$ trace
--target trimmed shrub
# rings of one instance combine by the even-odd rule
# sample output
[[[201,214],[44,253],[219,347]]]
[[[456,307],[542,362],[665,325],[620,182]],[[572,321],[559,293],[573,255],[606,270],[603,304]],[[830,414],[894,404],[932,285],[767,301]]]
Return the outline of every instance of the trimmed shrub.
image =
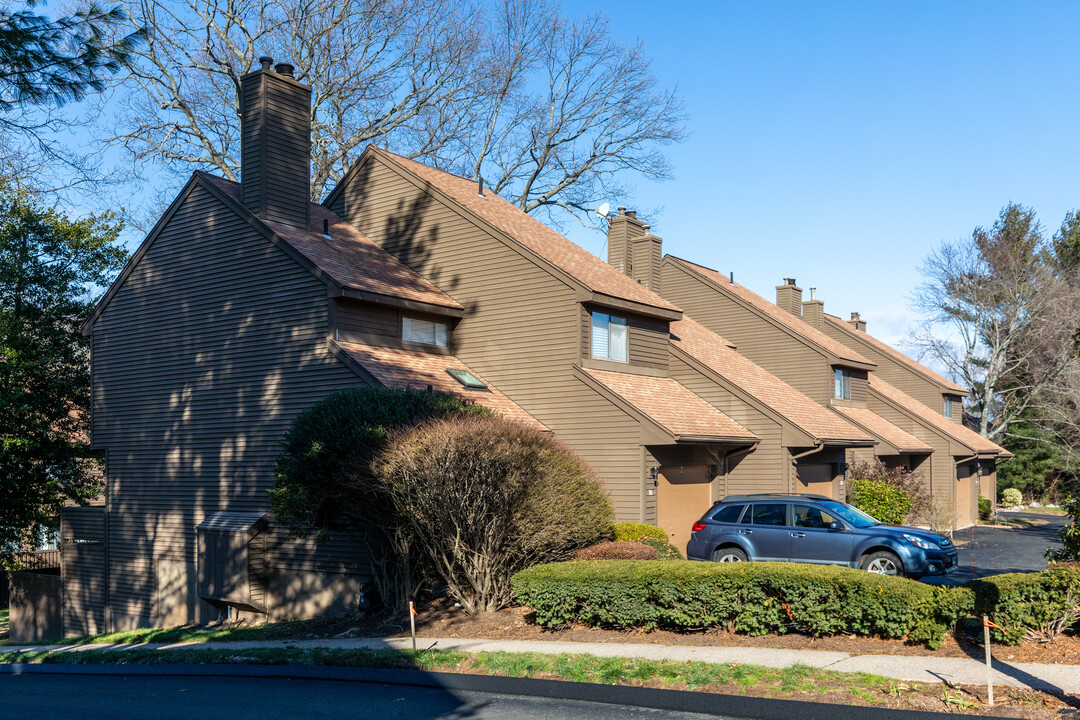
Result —
[[[1002,500],[1003,504],[1009,507],[1014,507],[1022,505],[1022,495],[1019,489],[1010,487],[1003,490],[1002,495]]]
[[[408,427],[429,418],[454,414],[490,414],[490,410],[445,394],[362,386],[332,393],[296,416],[284,438],[275,468],[273,488],[269,491],[274,519],[295,536],[315,535],[322,539],[334,531],[360,529],[385,520],[388,508],[386,504],[371,496],[371,461],[384,446],[388,434],[396,428]]]
[[[1062,632],[1080,621],[1080,564],[1076,563],[1051,564],[1045,571],[1037,573],[1011,573],[968,582],[964,587],[972,591],[975,597],[974,615],[979,618],[984,614],[1004,631],[992,629],[993,638],[1015,645],[1025,639],[1052,640]]]
[[[672,560],[683,559],[683,556],[677,548],[670,543],[667,533],[661,528],[644,523],[623,522],[614,524],[615,541],[626,541],[642,543],[656,549],[658,553],[658,558],[664,560]]]
[[[984,497],[978,497],[978,513],[980,521],[986,521],[990,519],[992,515],[992,504],[990,500]]]
[[[869,514],[880,521],[887,524],[902,524],[912,508],[912,500],[906,493],[892,485],[883,481],[871,480],[854,480],[849,485],[849,503]]]
[[[378,492],[390,500],[396,515],[407,524],[415,538],[414,551],[424,554],[451,596],[468,612],[498,610],[512,601],[511,574],[534,564],[569,559],[578,550],[611,537],[613,507],[599,479],[582,459],[555,437],[515,421],[496,417],[459,416],[432,420],[406,432],[395,434],[373,464]]]
[[[621,541],[603,542],[581,550],[575,554],[574,559],[586,561],[603,560],[658,560],[658,551],[654,548],[639,542]]]
[[[651,539],[663,542],[669,542],[667,532],[656,526],[644,523],[628,522],[618,522],[614,524],[614,537],[615,541],[623,541],[636,542],[646,539]]]
[[[537,622],[547,628],[579,623],[619,628],[654,628],[699,629],[719,627],[754,635],[797,629],[817,636],[844,632],[907,638],[936,648],[959,617],[970,615],[974,594],[968,589],[934,587],[903,578],[871,574],[837,566],[821,566],[775,562],[725,564],[682,562],[613,561],[602,563],[572,562],[537,566],[514,575],[512,582],[519,601],[535,609]]]

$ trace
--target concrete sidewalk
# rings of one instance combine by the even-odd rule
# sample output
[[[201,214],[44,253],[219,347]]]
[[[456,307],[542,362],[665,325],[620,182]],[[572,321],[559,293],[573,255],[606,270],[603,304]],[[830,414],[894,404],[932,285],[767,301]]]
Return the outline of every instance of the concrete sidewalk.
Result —
[[[799,665],[844,672],[865,672],[905,681],[982,685],[988,680],[984,662],[966,658],[939,658],[918,656],[862,655],[839,652],[770,648],[678,646],[647,644],[537,641],[499,641],[418,637],[418,648],[472,652],[518,652],[588,654],[604,657],[631,657],[657,660],[696,661],[724,664],[738,663],[780,668]],[[91,652],[103,650],[173,650],[212,649],[226,651],[269,648],[390,649],[411,649],[409,638],[366,638],[362,639],[336,639],[183,643],[167,644],[159,643],[76,645],[0,646],[0,652],[37,651],[66,652]],[[994,660],[994,684],[1072,694],[1080,693],[1080,666],[1005,662]]]

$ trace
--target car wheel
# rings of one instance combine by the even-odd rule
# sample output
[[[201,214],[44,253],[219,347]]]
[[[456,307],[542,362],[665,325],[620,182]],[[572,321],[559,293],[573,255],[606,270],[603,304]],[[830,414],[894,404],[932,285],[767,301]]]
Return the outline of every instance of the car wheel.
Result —
[[[903,567],[898,557],[890,552],[884,551],[877,551],[864,557],[861,566],[863,570],[871,573],[885,575],[903,575]]]
[[[748,562],[748,556],[741,549],[735,548],[722,548],[716,550],[713,555],[713,561],[723,563]]]

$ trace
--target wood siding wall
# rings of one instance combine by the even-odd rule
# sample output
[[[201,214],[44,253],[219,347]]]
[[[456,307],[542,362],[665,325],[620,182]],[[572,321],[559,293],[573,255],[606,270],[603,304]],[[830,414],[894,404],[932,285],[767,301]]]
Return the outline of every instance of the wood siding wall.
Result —
[[[788,491],[786,461],[790,455],[782,445],[782,429],[779,423],[747,404],[725,389],[678,358],[671,358],[671,375],[676,380],[758,436],[761,440],[753,451],[735,459],[729,467],[721,494],[734,494]]]
[[[269,511],[267,494],[280,441],[294,415],[332,391],[358,384],[359,378],[329,354],[326,344],[329,305],[324,285],[197,185],[106,307],[94,328],[94,445],[107,450],[110,627],[117,628],[149,623],[164,624],[202,619],[195,603],[196,524],[216,510]],[[319,552],[362,560],[360,548],[331,545]]]
[[[107,554],[106,541],[106,517],[104,507],[68,507],[61,511],[61,575],[63,587],[62,619],[65,636],[89,635],[105,632],[107,628],[105,619],[107,602],[106,573]]]
[[[401,176],[377,158],[370,158],[343,190],[345,218],[394,255],[442,289],[466,308],[466,315],[454,330],[454,349],[457,356],[567,442],[593,466],[608,486],[620,518],[637,521],[641,516],[641,458],[638,423],[573,377],[573,367],[583,357],[582,312],[573,289],[426,191]]]
[[[824,354],[805,344],[707,284],[669,263],[664,263],[661,281],[665,298],[675,303],[690,317],[735,344],[739,352],[770,372],[820,403],[828,405],[833,393],[833,380],[830,367]]]

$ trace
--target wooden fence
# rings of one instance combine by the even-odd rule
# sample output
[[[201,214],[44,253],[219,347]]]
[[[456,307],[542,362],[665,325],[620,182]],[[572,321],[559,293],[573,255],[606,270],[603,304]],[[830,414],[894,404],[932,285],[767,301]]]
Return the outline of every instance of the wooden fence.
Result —
[[[60,550],[54,549],[19,554],[19,559],[26,563],[28,567],[45,569],[46,568],[60,568]],[[8,608],[10,603],[10,587],[8,573],[0,571],[0,610]]]

